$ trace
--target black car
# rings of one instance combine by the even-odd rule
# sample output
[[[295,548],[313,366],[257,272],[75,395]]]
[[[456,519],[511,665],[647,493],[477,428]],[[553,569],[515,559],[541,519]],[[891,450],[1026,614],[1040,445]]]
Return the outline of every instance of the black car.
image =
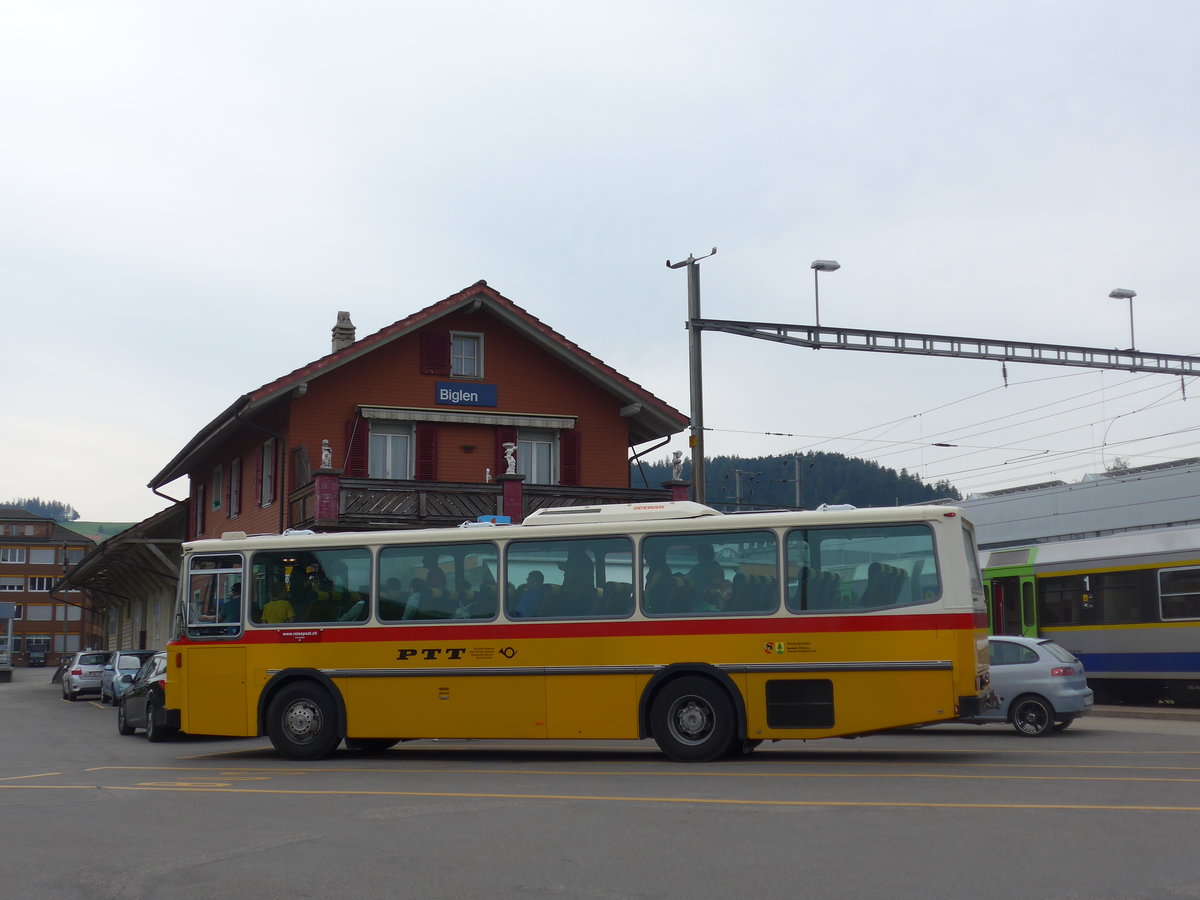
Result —
[[[160,650],[147,660],[136,675],[123,675],[120,680],[127,684],[118,701],[117,725],[120,735],[131,735],[139,728],[144,728],[149,741],[158,742],[167,739],[178,727],[178,711],[166,708],[165,686],[167,674],[167,653]]]

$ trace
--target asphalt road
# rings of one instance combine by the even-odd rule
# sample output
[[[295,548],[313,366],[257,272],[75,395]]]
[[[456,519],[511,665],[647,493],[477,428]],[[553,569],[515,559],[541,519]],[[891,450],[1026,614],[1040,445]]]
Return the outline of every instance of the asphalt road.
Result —
[[[0,889],[2,896],[136,900],[140,898],[578,898],[1167,898],[1200,897],[1200,866],[1195,847],[1200,821],[1200,720],[1091,716],[1048,738],[1026,739],[1004,726],[943,726],[860,739],[766,744],[743,760],[703,765],[672,764],[649,742],[410,742],[371,758],[342,752],[317,764],[277,759],[267,741],[183,737],[160,745],[116,734],[114,711],[90,700],[64,702],[50,670],[17,670],[13,684],[0,685],[0,814],[4,823]]]

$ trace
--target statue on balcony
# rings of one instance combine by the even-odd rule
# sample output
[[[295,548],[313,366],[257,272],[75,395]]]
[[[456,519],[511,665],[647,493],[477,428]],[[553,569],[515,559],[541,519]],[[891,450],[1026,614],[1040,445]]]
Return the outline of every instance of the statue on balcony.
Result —
[[[324,469],[328,469],[332,468],[332,452],[330,443],[328,439],[323,439],[321,443],[321,447],[320,468]]]
[[[514,442],[506,442],[502,445],[506,467],[505,474],[512,475],[516,474],[516,462],[515,453],[517,446]]]

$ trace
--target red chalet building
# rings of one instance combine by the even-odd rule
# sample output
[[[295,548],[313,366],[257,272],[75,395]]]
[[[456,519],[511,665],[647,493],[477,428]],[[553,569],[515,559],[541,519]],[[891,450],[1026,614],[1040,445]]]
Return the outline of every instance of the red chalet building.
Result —
[[[230,530],[259,533],[302,527],[325,531],[454,525],[489,514],[509,515],[517,522],[537,507],[668,499],[668,491],[631,488],[629,457],[636,446],[663,440],[687,427],[687,417],[481,282],[357,341],[348,313],[339,313],[330,354],[242,396],[202,429],[148,485],[156,490],[185,475],[190,481],[189,537],[215,536]]]

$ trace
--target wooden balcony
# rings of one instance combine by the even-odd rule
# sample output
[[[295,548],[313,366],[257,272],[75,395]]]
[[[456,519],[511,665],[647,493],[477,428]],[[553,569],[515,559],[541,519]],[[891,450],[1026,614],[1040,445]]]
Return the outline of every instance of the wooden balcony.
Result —
[[[481,515],[503,515],[503,490],[500,484],[457,483],[322,476],[289,494],[289,527],[327,531],[401,529],[456,526],[465,521],[474,521]],[[671,499],[669,490],[521,484],[523,516],[545,507],[582,506],[606,503],[655,502]],[[333,497],[336,490],[336,514],[331,514]],[[320,491],[330,491],[330,497],[322,498]]]

